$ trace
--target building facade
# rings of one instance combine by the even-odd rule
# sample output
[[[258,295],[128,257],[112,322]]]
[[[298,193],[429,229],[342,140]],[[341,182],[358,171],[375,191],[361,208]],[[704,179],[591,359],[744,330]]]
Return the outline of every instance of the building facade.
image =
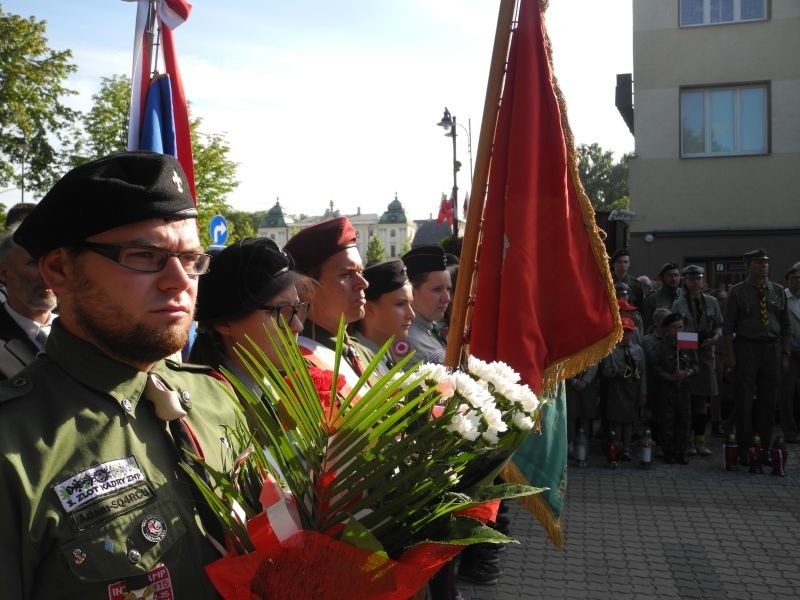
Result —
[[[633,113],[629,123],[635,138],[635,155],[630,162],[630,198],[635,215],[629,222],[629,241],[636,273],[652,274],[666,261],[704,265],[712,288],[734,283],[742,278],[741,254],[758,247],[766,248],[772,259],[774,280],[800,258],[800,190],[797,179],[800,168],[800,0],[634,0],[633,5]]]
[[[386,260],[399,257],[405,250],[409,249],[416,233],[416,223],[408,218],[396,194],[394,199],[382,214],[372,213],[362,213],[359,207],[356,214],[346,215],[358,233],[358,250],[366,262],[370,239],[374,237],[379,239],[385,251],[384,256]],[[258,236],[271,238],[282,248],[289,238],[301,229],[332,218],[340,216],[340,212],[335,209],[332,201],[323,214],[294,221],[285,215],[279,202],[276,202],[258,228]]]

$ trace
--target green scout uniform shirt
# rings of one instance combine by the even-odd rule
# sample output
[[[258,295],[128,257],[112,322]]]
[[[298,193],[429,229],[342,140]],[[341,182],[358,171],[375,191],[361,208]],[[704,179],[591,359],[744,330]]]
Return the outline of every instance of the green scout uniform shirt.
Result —
[[[406,366],[407,370],[422,362],[443,364],[445,356],[445,345],[434,331],[434,323],[417,315],[410,326],[406,340],[396,341],[391,350],[397,359],[407,356],[411,350],[416,351]]]
[[[701,294],[695,297],[685,293],[672,305],[672,311],[681,314],[684,326],[684,331],[698,333],[699,347],[697,351],[698,365],[698,372],[697,376],[689,380],[689,389],[691,394],[701,396],[718,396],[718,389],[716,369],[715,349],[714,345],[702,345],[705,340],[722,333],[722,314],[717,299],[707,294]],[[696,300],[700,300],[700,312],[697,311]]]
[[[671,310],[674,303],[680,298],[681,294],[680,288],[672,289],[663,286],[660,289],[647,297],[644,302],[644,307],[641,312],[642,312],[643,323],[645,332],[649,332],[653,322],[653,314],[657,308],[665,308]]]
[[[753,279],[748,279],[733,286],[729,291],[724,318],[724,334],[729,335],[736,334],[737,338],[753,341],[779,340],[790,335],[790,325],[788,317],[786,299],[783,287],[771,281],[765,281],[766,290],[768,325],[764,325],[761,319],[759,291]]]
[[[108,358],[95,347],[67,332],[55,322],[47,346],[47,352],[9,381],[0,384],[0,530],[4,535],[0,548],[0,599],[61,599],[104,600],[121,597],[124,591],[140,590],[155,583],[156,597],[182,599],[219,598],[202,567],[219,556],[200,530],[191,482],[181,467],[165,422],[155,416],[153,405],[142,396],[148,375]],[[219,469],[225,451],[222,424],[234,425],[234,412],[223,385],[200,368],[160,360],[153,370],[181,396],[188,423],[212,468]]]

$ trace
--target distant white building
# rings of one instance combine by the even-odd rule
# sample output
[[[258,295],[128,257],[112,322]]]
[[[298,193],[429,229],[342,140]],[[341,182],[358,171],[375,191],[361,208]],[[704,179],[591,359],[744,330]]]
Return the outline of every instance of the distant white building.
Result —
[[[370,238],[377,237],[384,247],[386,260],[400,256],[404,248],[410,248],[416,232],[416,223],[409,219],[396,195],[394,200],[388,204],[387,208],[380,216],[376,213],[362,213],[359,207],[357,214],[346,215],[358,233],[358,248],[361,255],[366,259]],[[333,201],[322,215],[308,217],[301,220],[295,221],[285,215],[280,204],[277,200],[275,205],[270,209],[258,228],[258,237],[270,237],[282,248],[289,238],[300,230],[315,224],[340,216],[340,211],[334,210]]]

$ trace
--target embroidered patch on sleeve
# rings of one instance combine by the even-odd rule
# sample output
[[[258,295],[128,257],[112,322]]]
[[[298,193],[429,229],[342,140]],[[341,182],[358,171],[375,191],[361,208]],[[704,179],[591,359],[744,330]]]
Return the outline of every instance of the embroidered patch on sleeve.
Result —
[[[411,346],[409,342],[403,338],[399,340],[395,341],[391,348],[391,351],[394,356],[400,358],[404,357],[409,354],[411,350]]]

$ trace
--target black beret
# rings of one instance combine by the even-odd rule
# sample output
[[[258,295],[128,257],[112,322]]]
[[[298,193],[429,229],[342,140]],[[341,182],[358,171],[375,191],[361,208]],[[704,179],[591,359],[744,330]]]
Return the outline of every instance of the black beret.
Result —
[[[406,266],[409,277],[414,277],[421,274],[437,271],[445,271],[447,266],[446,254],[443,248],[439,246],[422,246],[413,249],[403,255],[402,259]]]
[[[680,270],[679,266],[673,262],[666,262],[660,267],[658,274],[659,276],[663,276],[665,272],[673,270]]]
[[[184,219],[197,217],[197,212],[186,177],[178,161],[173,156],[141,151],[116,153],[75,167],[58,181],[24,220],[14,235],[14,241],[27,250],[32,257],[37,258],[54,249],[82,241],[96,234],[121,226],[152,218]]]
[[[705,272],[703,268],[697,265],[689,265],[683,269],[682,274],[684,277],[688,276],[690,277],[703,276]]]
[[[290,270],[291,264],[289,257],[279,250],[274,241],[268,238],[246,238],[225,248],[213,257],[209,272],[199,278],[197,302],[195,314],[196,320],[201,323],[211,323],[224,319],[234,320],[244,316],[266,304],[271,298],[296,281],[297,274]]]
[[[617,282],[614,286],[616,295],[617,294],[625,293],[623,294],[629,294],[631,290],[630,286],[623,282]]]
[[[409,281],[405,265],[402,260],[395,260],[370,266],[363,271],[363,275],[369,284],[369,286],[365,291],[365,296],[368,301],[375,301],[382,295],[396,290],[402,287]]]
[[[307,227],[296,234],[285,244],[284,249],[293,259],[296,269],[302,273],[309,274],[318,267],[326,260],[338,252],[357,245],[357,233],[347,217],[339,217]]]
[[[611,257],[609,261],[612,265],[620,258],[624,256],[630,256],[630,251],[626,248],[622,248],[624,249],[619,249],[614,252]]]
[[[763,259],[764,260],[769,260],[769,256],[764,248],[759,248],[746,253],[743,256],[743,262],[747,263],[753,260]]]

